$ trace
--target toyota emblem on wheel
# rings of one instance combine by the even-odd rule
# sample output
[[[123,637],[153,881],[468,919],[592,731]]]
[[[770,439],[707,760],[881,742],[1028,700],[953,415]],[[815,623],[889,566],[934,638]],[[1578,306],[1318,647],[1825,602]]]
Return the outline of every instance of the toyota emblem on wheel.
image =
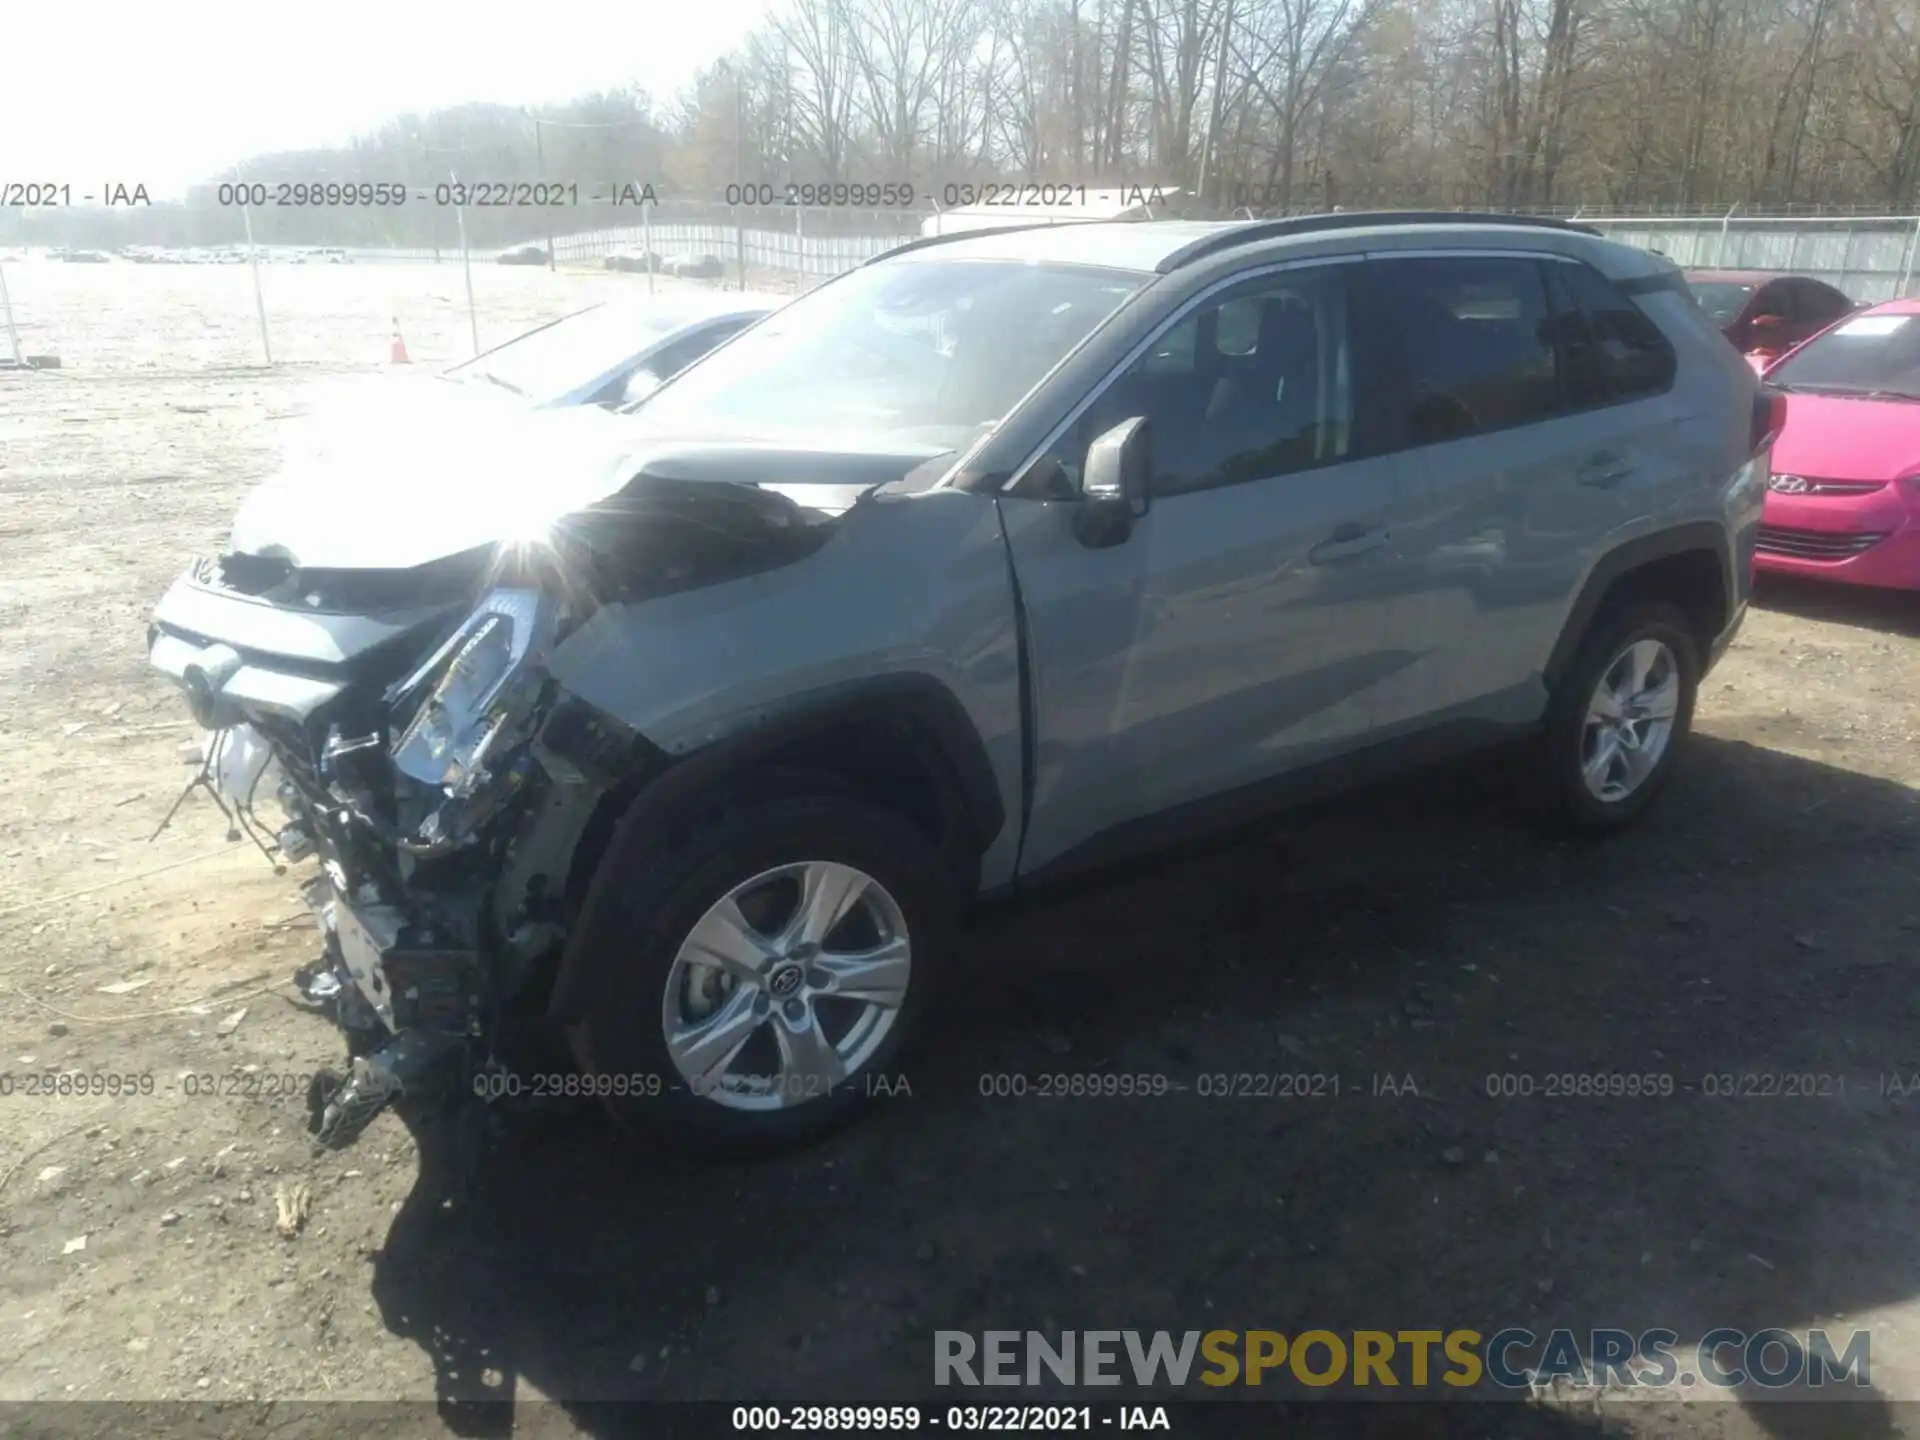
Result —
[[[1778,493],[1793,495],[1809,494],[1814,488],[1813,484],[1805,477],[1789,474],[1773,475],[1769,481],[1769,488]]]

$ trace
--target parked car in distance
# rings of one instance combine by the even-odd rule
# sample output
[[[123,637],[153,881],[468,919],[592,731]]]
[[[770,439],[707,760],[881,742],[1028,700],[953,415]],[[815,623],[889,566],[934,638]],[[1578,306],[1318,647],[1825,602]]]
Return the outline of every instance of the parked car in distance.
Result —
[[[62,257],[66,263],[99,264],[110,263],[112,257],[103,251],[88,249],[68,250]]]
[[[1871,307],[1847,318],[1790,353],[1767,372],[1766,383],[1785,394],[1785,423],[1773,449],[1772,468],[1755,558],[1757,569],[1849,584],[1920,590],[1920,299],[1907,298]]]
[[[1756,370],[1764,370],[1772,361],[1858,307],[1840,290],[1812,278],[1757,271],[1692,270],[1686,273],[1688,285],[1701,307]]]
[[[725,264],[719,257],[711,254],[672,257],[666,263],[667,272],[680,278],[721,279],[725,273]]]
[[[657,253],[642,249],[629,248],[615,250],[605,258],[604,268],[611,271],[626,273],[658,273],[664,269],[666,263]]]
[[[317,1088],[320,1138],[339,1144],[396,1092],[478,1095],[513,1069],[496,1015],[535,1016],[571,1041],[582,1085],[629,1121],[699,1148],[775,1145],[820,1132],[871,1100],[941,996],[970,905],[1452,752],[1516,740],[1531,746],[1537,800],[1575,829],[1617,831],[1661,793],[1687,735],[1699,684],[1742,622],[1779,405],[1707,320],[1672,264],[1573,224],[1449,212],[1001,229],[915,242],[808,292],[679,374],[628,415],[461,454],[233,530],[229,553],[197,562],[162,599],[149,634],[151,663],[182,681],[199,722],[263,738],[286,778],[284,848],[321,855],[312,895],[327,948],[297,980],[354,1037],[352,1074]]]
[[[547,265],[550,259],[548,250],[541,243],[528,243],[503,251],[498,257],[498,263],[506,265]]]
[[[604,302],[547,323],[441,373],[445,379],[490,385],[511,392],[533,408],[595,404],[612,408],[639,400],[691,363],[784,303],[781,297],[740,292],[695,290],[648,297]]]

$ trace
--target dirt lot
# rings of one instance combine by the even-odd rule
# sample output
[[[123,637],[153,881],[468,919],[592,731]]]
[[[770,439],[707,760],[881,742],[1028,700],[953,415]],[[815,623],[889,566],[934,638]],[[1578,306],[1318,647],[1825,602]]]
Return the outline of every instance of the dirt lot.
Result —
[[[296,893],[197,796],[148,844],[188,772],[177,752],[194,735],[176,695],[144,668],[144,616],[188,555],[215,547],[242,491],[273,463],[276,424],[315,377],[382,364],[395,315],[417,361],[459,358],[469,344],[459,269],[369,266],[267,271],[277,370],[261,372],[247,269],[10,266],[28,350],[58,349],[64,370],[0,379],[0,1065],[13,1081],[0,1100],[0,1400],[221,1401],[230,1434],[271,1428],[252,1400],[442,1400],[392,1416],[391,1433],[503,1430],[512,1417],[473,1402],[551,1398],[542,1434],[614,1429],[589,1402],[637,1396],[862,1401],[927,1394],[934,1328],[1651,1328],[1872,1327],[1874,1391],[1836,1413],[1783,1402],[1667,1409],[1562,1396],[1450,1423],[1461,1434],[1891,1434],[1920,1388],[1920,1102],[1881,1094],[1880,1076],[1917,1076],[1920,601],[1774,589],[1706,690],[1685,774],[1637,834],[1601,847],[1544,843],[1473,777],[1443,776],[993,921],[906,1096],[823,1148],[755,1166],[700,1167],[614,1143],[591,1114],[505,1128],[487,1158],[479,1203],[443,1205],[444,1142],[385,1115],[351,1152],[312,1154],[297,1087],[339,1047],[284,983],[315,946]],[[981,1077],[1079,1072],[1338,1075],[1339,1098],[985,1099]],[[475,271],[485,342],[637,278],[487,268]],[[1488,1075],[1672,1074],[1669,1099],[1490,1098]],[[1844,1095],[1724,1098],[1704,1076],[1844,1076]],[[28,1095],[28,1077],[54,1070],[134,1076],[133,1097]],[[46,1427],[129,1433],[123,1414],[51,1411]],[[276,1234],[276,1193],[311,1196],[296,1239]],[[1428,1414],[1379,1433],[1434,1434]]]

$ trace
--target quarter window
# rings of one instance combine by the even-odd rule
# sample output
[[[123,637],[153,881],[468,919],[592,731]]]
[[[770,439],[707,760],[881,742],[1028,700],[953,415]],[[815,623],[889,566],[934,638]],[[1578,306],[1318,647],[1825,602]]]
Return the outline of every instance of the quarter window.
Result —
[[[1597,383],[1604,395],[1584,400],[1578,392],[1578,366],[1569,362],[1569,403],[1576,405],[1640,398],[1665,392],[1673,382],[1677,361],[1671,345],[1655,323],[1633,301],[1590,265],[1576,263],[1551,266],[1557,280],[1564,283],[1574,304],[1583,312],[1592,338],[1591,383]]]

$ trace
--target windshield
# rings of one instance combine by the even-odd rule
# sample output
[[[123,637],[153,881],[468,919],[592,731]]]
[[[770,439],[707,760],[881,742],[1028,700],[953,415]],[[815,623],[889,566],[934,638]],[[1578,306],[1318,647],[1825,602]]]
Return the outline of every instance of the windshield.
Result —
[[[787,306],[656,393],[634,413],[635,426],[648,435],[762,440],[803,446],[882,447],[961,449],[1002,418],[1030,389],[1143,283],[1145,276],[1083,267],[944,259],[905,260],[859,269]]]
[[[579,312],[518,337],[446,372],[456,379],[491,381],[541,404],[557,400],[600,377],[687,323],[688,317],[669,308],[607,304]]]
[[[1777,388],[1863,395],[1872,393],[1920,399],[1920,314],[1881,313],[1855,317],[1810,341],[1767,374],[1767,383]]]
[[[1705,312],[1714,323],[1724,326],[1737,318],[1755,288],[1750,284],[1726,281],[1690,281],[1690,289]]]

